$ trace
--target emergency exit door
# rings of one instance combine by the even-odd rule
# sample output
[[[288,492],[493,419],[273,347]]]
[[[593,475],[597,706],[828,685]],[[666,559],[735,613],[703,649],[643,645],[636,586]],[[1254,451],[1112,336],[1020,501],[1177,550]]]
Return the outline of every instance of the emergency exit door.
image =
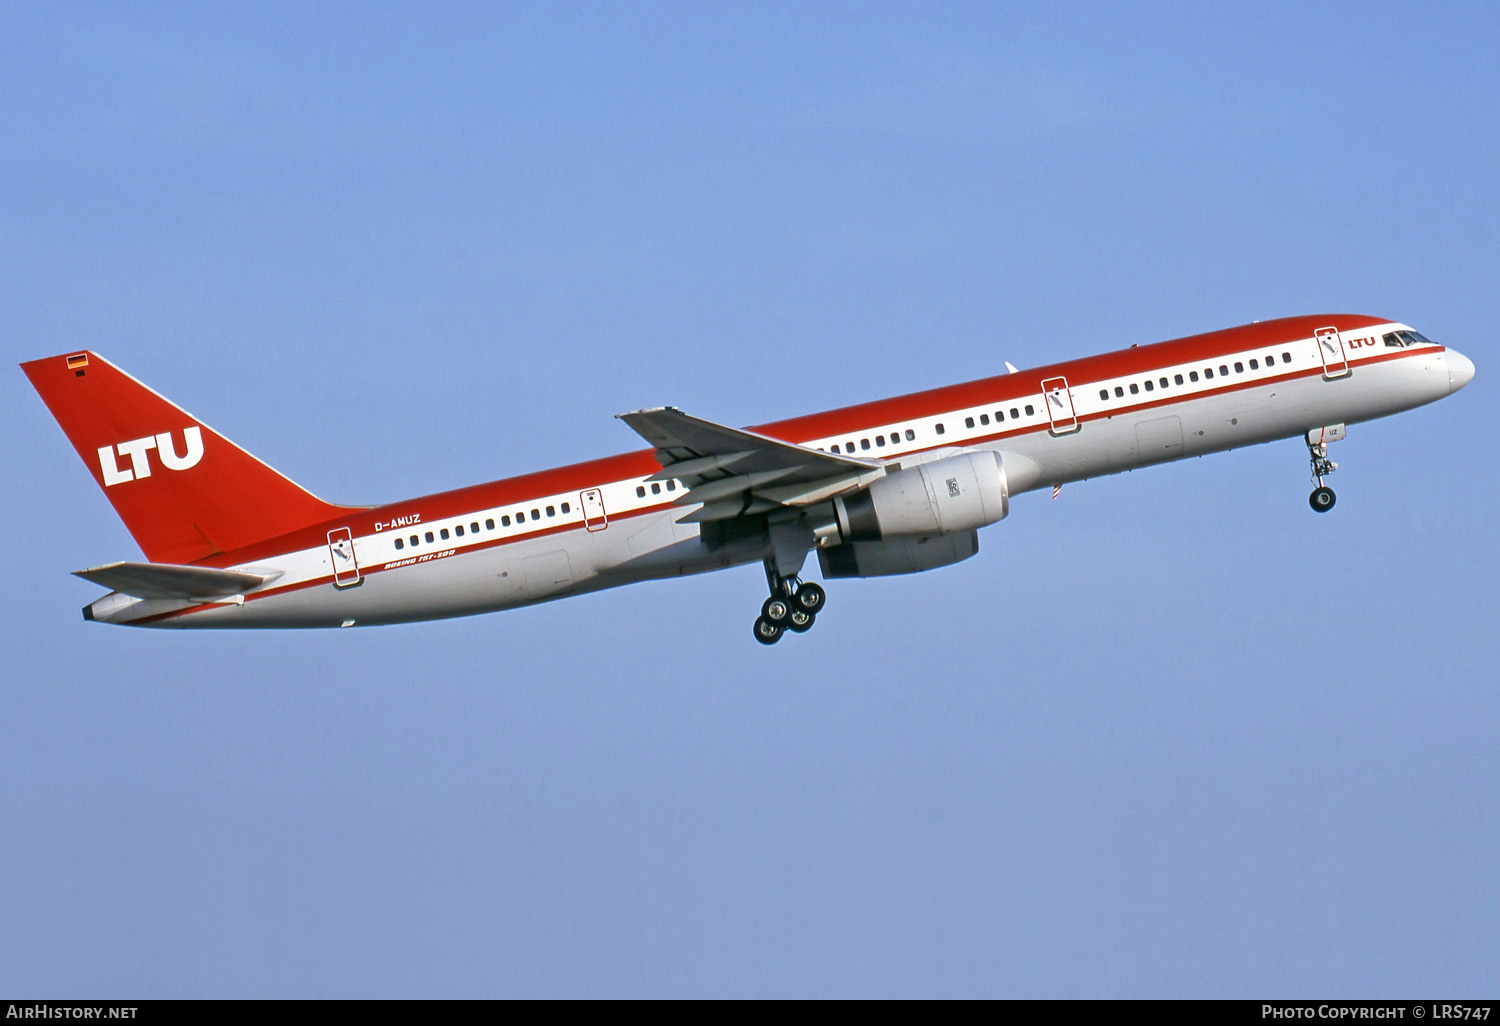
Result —
[[[343,588],[361,584],[362,577],[355,554],[351,530],[345,526],[329,532],[327,536],[335,587]]]
[[[602,497],[602,492],[598,489],[589,489],[580,493],[580,503],[587,530],[593,532],[604,530],[607,526],[607,516]]]
[[[1079,424],[1068,385],[1064,376],[1044,380],[1041,384],[1047,412],[1051,426],[1050,430],[1055,435],[1078,431]]]
[[[1324,368],[1324,377],[1330,379],[1348,375],[1350,370],[1340,332],[1334,327],[1319,328],[1315,334]]]

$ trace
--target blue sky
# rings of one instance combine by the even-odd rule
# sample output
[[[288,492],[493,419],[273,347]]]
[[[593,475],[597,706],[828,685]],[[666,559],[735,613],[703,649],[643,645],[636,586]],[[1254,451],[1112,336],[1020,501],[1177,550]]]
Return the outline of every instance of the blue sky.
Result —
[[[1494,991],[1500,912],[1493,433],[1483,413],[1496,347],[1498,14],[1493,5],[764,4],[138,5],[12,3],[0,8],[0,338],[8,362],[93,347],[328,500],[382,502],[636,447],[614,413],[668,402],[717,421],[755,423],[1068,357],[1288,314],[1355,310],[1400,319],[1475,359],[1476,382],[1444,403],[1352,430],[1336,447],[1338,510],[1310,513],[1305,451],[1290,441],[1020,497],[969,563],[914,578],[834,582],[816,631],[763,651],[748,632],[763,586],[757,566],[468,620],[338,633],[166,633],[86,625],[77,610],[99,592],[67,571],[139,554],[19,371],[0,376],[10,483],[0,494],[11,565],[0,630],[0,994],[54,996],[986,995],[991,996],[1470,996]]]

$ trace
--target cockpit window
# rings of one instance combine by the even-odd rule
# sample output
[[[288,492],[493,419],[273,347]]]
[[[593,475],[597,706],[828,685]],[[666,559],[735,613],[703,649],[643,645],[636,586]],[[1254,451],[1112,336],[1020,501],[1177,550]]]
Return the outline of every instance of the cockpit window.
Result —
[[[1387,347],[1400,347],[1424,344],[1435,344],[1419,333],[1411,330],[1404,330],[1383,335],[1382,340]]]
[[[1398,337],[1397,333],[1392,332],[1384,335],[1383,340],[1385,346],[1398,348],[1402,347],[1406,344]]]

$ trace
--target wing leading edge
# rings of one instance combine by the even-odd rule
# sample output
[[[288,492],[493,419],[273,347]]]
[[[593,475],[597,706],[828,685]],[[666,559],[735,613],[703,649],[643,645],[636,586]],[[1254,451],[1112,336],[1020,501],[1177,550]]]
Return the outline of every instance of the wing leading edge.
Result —
[[[656,407],[622,414],[618,417],[655,448],[655,457],[663,468],[652,480],[677,479],[689,489],[673,503],[682,506],[704,504],[681,518],[679,522],[714,521],[765,512],[784,506],[803,506],[867,486],[885,474],[883,462],[830,453],[690,416],[673,407]]]

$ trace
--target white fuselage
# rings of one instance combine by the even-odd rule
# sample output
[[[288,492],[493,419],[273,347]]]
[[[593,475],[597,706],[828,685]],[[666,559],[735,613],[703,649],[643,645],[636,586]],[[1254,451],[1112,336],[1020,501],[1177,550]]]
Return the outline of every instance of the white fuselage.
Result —
[[[280,571],[274,582],[231,600],[202,603],[111,594],[89,606],[90,619],[165,627],[291,627],[373,625],[489,612],[647,579],[695,573],[764,559],[766,534],[677,522],[695,507],[671,504],[684,493],[675,483],[648,480],[658,468],[647,451],[543,474],[461,491],[357,512],[346,527],[329,523],[278,548],[274,540],[213,564],[227,569]],[[1168,343],[973,383],[947,398],[941,390],[758,429],[790,443],[908,466],[982,448],[1000,453],[1011,494],[1297,435],[1328,425],[1354,423],[1400,412],[1445,397],[1473,373],[1468,361],[1436,344],[1394,349],[1380,345],[1381,335],[1402,325],[1379,325],[1345,332],[1333,363],[1312,336],[1191,354]],[[965,405],[940,408],[957,397]]]

